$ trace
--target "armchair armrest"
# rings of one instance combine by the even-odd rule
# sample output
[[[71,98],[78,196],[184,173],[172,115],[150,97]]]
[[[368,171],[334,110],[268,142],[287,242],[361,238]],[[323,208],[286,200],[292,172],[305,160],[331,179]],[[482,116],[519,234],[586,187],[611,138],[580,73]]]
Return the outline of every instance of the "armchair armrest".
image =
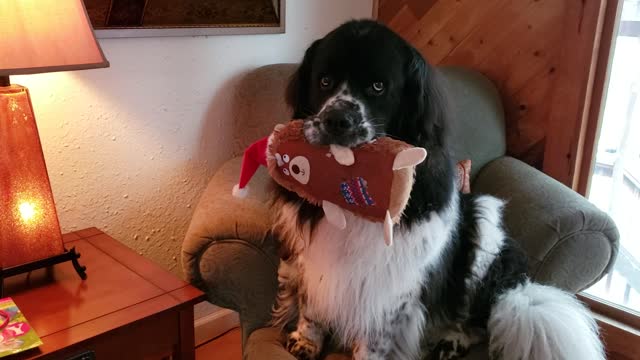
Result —
[[[248,339],[244,351],[244,360],[295,360],[295,357],[288,352],[283,346],[284,340],[284,333],[275,328],[261,328],[253,332]]]
[[[619,235],[613,220],[576,192],[538,170],[518,160],[508,157],[500,157],[482,168],[472,187],[473,191],[492,195],[507,200],[504,217],[504,224],[507,231],[522,247],[529,257],[529,273],[533,280],[541,283],[552,284],[573,292],[578,292],[592,285],[611,269],[617,254],[619,245]]]
[[[253,332],[248,339],[244,354],[244,360],[296,360],[283,346],[285,336],[280,330],[273,328],[261,328]],[[325,360],[350,360],[352,356],[349,356],[345,353],[329,353],[320,357]]]
[[[229,161],[218,170],[203,193],[195,210],[182,247],[182,266],[188,280],[206,292],[209,301],[217,305],[237,311],[240,317],[244,342],[254,329],[265,326],[270,319],[270,312],[278,288],[277,275],[278,258],[276,241],[270,236],[271,218],[268,204],[269,178],[265,169],[259,169],[251,182],[249,194],[246,198],[239,199],[232,196],[231,191],[238,178],[241,157]]]
[[[246,346],[247,337],[256,329],[266,326],[271,318],[271,310],[278,286],[277,275],[277,267],[278,261],[273,240],[269,238],[265,242],[264,246],[257,246],[248,241],[237,239],[225,239],[213,241],[201,255],[198,261],[198,271],[202,282],[200,286],[206,293],[209,301],[219,306],[231,309],[239,313],[241,323],[243,342]]]

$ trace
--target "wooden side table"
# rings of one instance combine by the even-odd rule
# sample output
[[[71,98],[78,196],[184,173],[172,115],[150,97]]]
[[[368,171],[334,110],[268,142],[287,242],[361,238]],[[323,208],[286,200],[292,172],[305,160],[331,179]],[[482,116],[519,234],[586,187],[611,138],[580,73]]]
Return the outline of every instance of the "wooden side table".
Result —
[[[91,355],[81,356],[92,352],[97,360],[185,359],[194,360],[194,324],[193,305],[205,299],[203,293],[127,247],[96,228],[91,228],[63,235],[67,248],[75,246],[81,256],[81,263],[87,266],[88,279],[82,282],[70,263],[59,264],[50,269],[34,271],[29,275],[21,275],[5,279],[6,295],[12,297],[45,344],[39,348],[15,355],[9,359],[90,359]]]

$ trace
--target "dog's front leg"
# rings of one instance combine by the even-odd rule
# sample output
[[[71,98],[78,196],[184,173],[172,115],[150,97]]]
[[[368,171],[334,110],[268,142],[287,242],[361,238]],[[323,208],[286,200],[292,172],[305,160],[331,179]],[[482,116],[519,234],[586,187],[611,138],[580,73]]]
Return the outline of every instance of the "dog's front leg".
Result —
[[[390,334],[386,333],[375,337],[375,339],[362,339],[355,344],[353,351],[353,360],[386,360],[390,358],[388,356],[392,346],[392,339]]]
[[[325,329],[318,323],[310,319],[309,318],[305,310],[305,304],[299,304],[300,312],[296,330],[289,334],[286,346],[287,350],[299,360],[313,360],[317,359],[322,349],[325,335]]]
[[[425,320],[424,315],[424,310],[419,300],[414,296],[409,295],[401,300],[399,306],[392,311],[389,312],[385,322],[385,326],[379,331],[368,339],[362,339],[354,345],[353,360],[414,360],[420,358],[421,353],[420,348]]]
[[[478,328],[473,328],[464,326],[461,324],[457,324],[452,326],[443,333],[441,339],[428,357],[428,359],[441,360],[456,359],[464,357],[467,353],[472,345],[480,343],[486,340],[486,331]]]

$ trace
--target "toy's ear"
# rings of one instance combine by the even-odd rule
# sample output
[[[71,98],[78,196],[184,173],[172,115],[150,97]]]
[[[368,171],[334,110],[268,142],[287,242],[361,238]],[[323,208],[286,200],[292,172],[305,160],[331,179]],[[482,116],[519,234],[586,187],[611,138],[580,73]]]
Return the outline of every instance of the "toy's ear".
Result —
[[[298,69],[292,76],[287,87],[286,94],[286,102],[293,110],[293,119],[301,119],[313,115],[308,112],[312,111],[310,101],[310,97],[312,66],[316,51],[321,41],[322,40],[316,40],[306,51],[302,62]]]
[[[394,160],[393,166],[392,168],[394,171],[397,170],[410,167],[415,166],[421,163],[425,160],[427,155],[427,151],[423,148],[417,147],[406,149],[397,154]]]

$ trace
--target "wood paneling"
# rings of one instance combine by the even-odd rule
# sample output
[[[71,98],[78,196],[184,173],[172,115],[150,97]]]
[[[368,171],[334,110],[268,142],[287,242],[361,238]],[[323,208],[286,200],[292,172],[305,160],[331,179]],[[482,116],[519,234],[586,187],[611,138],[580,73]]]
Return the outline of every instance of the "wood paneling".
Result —
[[[561,62],[551,104],[551,110],[548,121],[546,146],[544,156],[544,171],[566,185],[575,188],[574,175],[581,161],[584,147],[584,137],[591,98],[601,32],[603,23],[606,0],[593,0],[580,3],[568,1],[564,23],[562,45],[559,51]]]
[[[411,43],[434,65],[455,65],[476,69],[492,80],[499,89],[504,104],[507,123],[508,154],[542,169],[546,151],[560,151],[553,146],[548,145],[548,125],[565,136],[572,131],[580,120],[576,109],[584,102],[575,100],[584,97],[591,61],[589,50],[599,37],[595,35],[599,30],[603,0],[383,0],[379,0],[378,19],[389,26]],[[553,99],[558,92],[557,85],[559,77],[573,82],[562,87],[569,90],[576,83],[578,87],[570,106],[563,111]],[[550,123],[549,118],[553,116],[553,122],[560,122],[563,116],[572,118],[562,124]]]

